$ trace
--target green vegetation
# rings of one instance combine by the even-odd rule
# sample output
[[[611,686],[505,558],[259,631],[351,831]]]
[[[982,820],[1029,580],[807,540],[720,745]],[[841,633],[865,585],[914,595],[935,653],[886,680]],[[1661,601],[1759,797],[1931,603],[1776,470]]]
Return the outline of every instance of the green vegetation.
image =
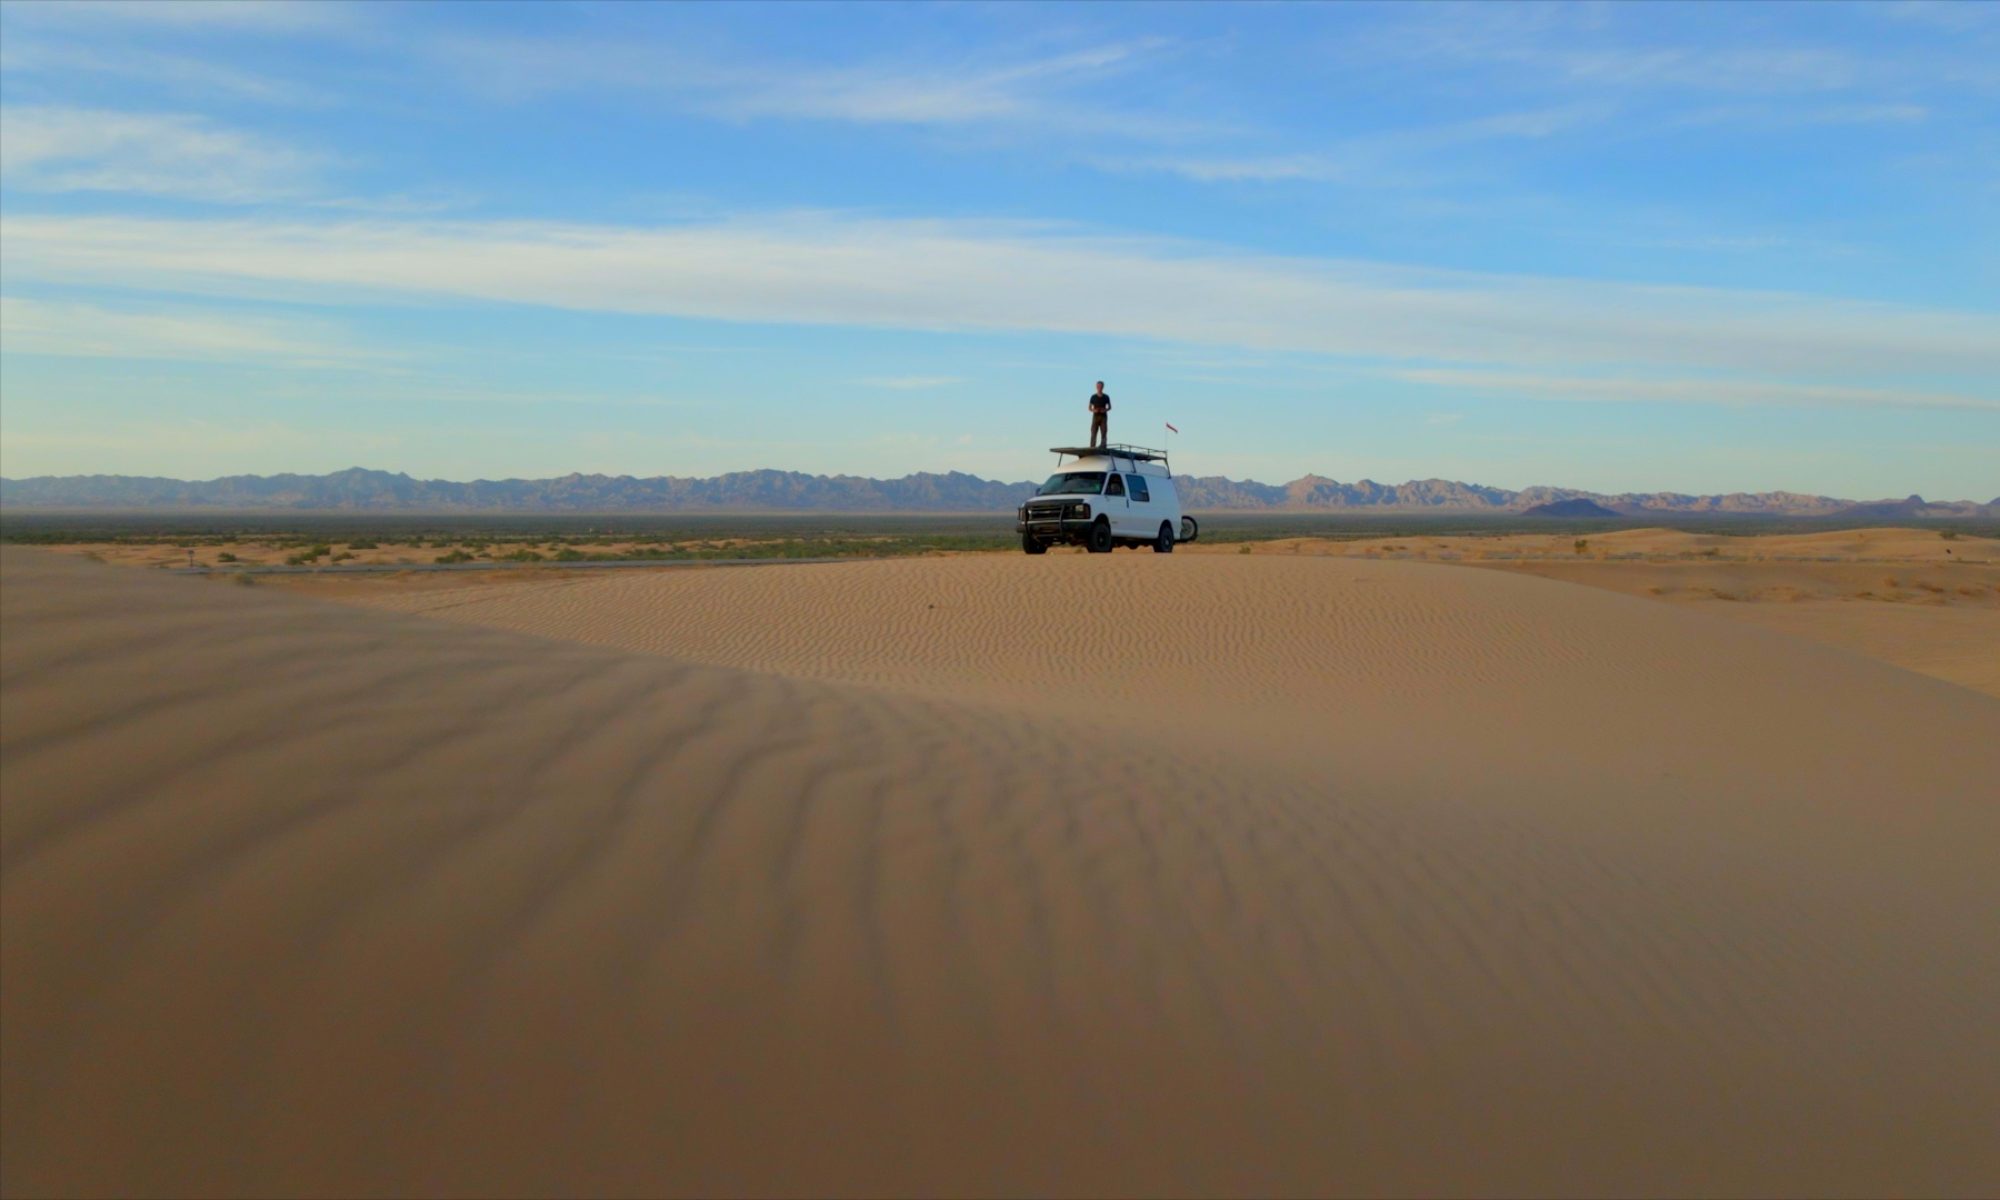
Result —
[[[333,552],[331,546],[325,543],[315,543],[286,557],[285,564],[294,566],[315,564],[319,558],[331,556]]]
[[[984,516],[880,514],[601,514],[493,515],[278,513],[237,514],[73,513],[0,511],[0,542],[189,548],[220,563],[241,562],[239,546],[255,547],[257,557],[301,567],[351,559],[335,557],[334,545],[348,553],[390,547],[427,548],[440,562],[551,563],[730,561],[769,559],[892,557],[942,553],[1019,551],[1011,511]],[[1602,550],[1581,548],[1612,529],[1654,525],[1723,537],[1854,528],[1879,522],[1834,522],[1805,519],[1709,518],[1571,522],[1474,514],[1252,513],[1201,513],[1203,543],[1244,544],[1286,538],[1415,540],[1530,532],[1571,537],[1579,555]],[[1931,526],[1945,539],[2000,535],[2000,522],[1956,520]],[[1718,558],[1723,551],[1711,548],[1697,557]]]
[[[239,561],[238,556],[233,553],[224,551],[217,554],[217,561],[221,563],[231,563]]]

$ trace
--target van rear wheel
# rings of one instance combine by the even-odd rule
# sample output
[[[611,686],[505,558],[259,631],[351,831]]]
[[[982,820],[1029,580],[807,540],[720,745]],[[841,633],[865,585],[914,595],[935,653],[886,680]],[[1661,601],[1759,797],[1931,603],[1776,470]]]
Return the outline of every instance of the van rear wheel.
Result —
[[[1108,553],[1112,551],[1114,543],[1108,519],[1101,518],[1091,526],[1086,545],[1088,553]]]
[[[1175,539],[1171,525],[1164,521],[1160,527],[1153,548],[1156,553],[1168,554],[1173,552]]]
[[[1032,555],[1046,554],[1048,548],[1047,544],[1029,534],[1022,534],[1022,548],[1025,553]]]

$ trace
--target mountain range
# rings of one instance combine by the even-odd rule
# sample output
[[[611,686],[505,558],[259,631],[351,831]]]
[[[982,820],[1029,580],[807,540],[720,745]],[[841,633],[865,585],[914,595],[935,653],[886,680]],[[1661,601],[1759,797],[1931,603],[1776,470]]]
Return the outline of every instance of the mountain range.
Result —
[[[969,512],[1010,510],[1035,487],[1031,482],[995,482],[960,472],[912,474],[898,479],[756,470],[706,477],[571,475],[545,479],[444,481],[357,467],[324,475],[238,475],[203,481],[112,475],[0,478],[0,508],[67,509],[572,512],[828,511],[849,512]],[[1184,507],[1194,511],[1323,512],[1327,511],[1513,513],[1582,499],[1619,515],[1730,515],[1891,519],[2000,518],[2000,502],[1930,501],[1919,496],[1866,502],[1788,492],[1718,494],[1644,493],[1605,494],[1552,486],[1512,490],[1435,478],[1388,485],[1364,479],[1350,484],[1311,474],[1281,485],[1215,476],[1177,476]]]

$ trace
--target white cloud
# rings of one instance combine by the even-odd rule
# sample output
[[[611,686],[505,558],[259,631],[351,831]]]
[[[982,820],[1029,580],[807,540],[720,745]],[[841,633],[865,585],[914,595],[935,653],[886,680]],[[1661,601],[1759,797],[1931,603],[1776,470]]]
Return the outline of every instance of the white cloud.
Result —
[[[166,289],[331,303],[476,301],[739,321],[932,330],[1023,331],[1389,360],[1556,370],[1635,368],[1641,373],[1731,371],[1804,381],[1960,375],[1989,382],[2000,377],[2000,317],[1772,293],[1452,272],[1343,261],[1259,256],[1184,243],[1075,235],[1037,226],[961,222],[856,220],[827,216],[643,228],[530,223],[362,222],[343,224],[28,216],[0,218],[0,248],[10,280]]]
[[[2000,397],[1984,397],[1916,389],[1872,388],[1762,380],[1598,378],[1452,369],[1393,370],[1392,377],[1437,386],[1504,394],[1521,398],[1613,403],[1658,402],[1746,406],[1952,409],[2000,412]]]
[[[219,127],[192,115],[133,113],[51,106],[13,106],[0,110],[0,175],[9,186],[25,190],[59,192],[92,191],[135,193],[231,203],[244,203],[301,195],[322,161],[316,157],[251,135]]]
[[[295,366],[339,366],[374,357],[341,345],[314,327],[290,322],[229,317],[206,312],[117,310],[89,304],[0,296],[0,349],[11,355],[233,362],[275,362]]]

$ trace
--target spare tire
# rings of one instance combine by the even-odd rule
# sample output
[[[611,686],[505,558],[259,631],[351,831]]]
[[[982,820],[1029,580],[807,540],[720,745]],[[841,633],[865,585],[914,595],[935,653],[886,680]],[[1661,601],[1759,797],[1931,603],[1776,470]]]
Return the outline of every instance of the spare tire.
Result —
[[[1183,542],[1195,542],[1198,537],[1198,524],[1192,516],[1183,516],[1181,523],[1181,531],[1179,540]]]

